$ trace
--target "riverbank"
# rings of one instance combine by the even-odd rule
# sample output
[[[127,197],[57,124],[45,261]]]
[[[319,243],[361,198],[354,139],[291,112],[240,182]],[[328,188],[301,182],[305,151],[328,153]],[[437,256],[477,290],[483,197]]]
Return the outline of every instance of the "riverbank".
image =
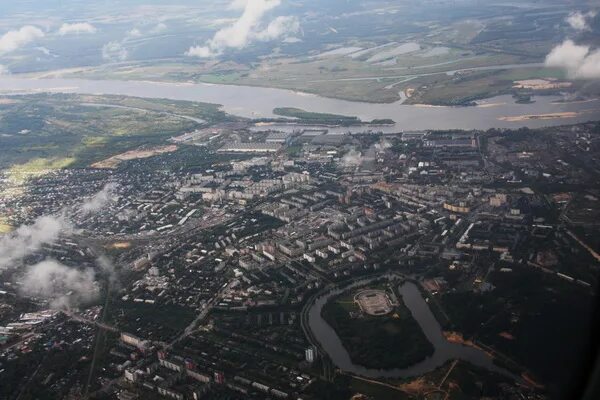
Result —
[[[325,353],[334,365],[343,371],[359,376],[370,378],[406,378],[418,376],[432,371],[451,360],[458,359],[463,360],[481,368],[515,379],[520,379],[516,375],[496,365],[492,356],[479,349],[455,343],[450,343],[445,337],[440,326],[415,283],[408,281],[399,286],[398,291],[408,309],[421,328],[427,339],[434,347],[434,353],[423,360],[405,368],[378,369],[365,367],[354,362],[336,332],[322,317],[322,310],[330,299],[352,289],[367,285],[384,277],[388,279],[406,278],[399,274],[388,273],[382,275],[372,276],[353,281],[344,285],[330,286],[310,299],[303,313],[303,327],[310,341],[315,343],[320,350]],[[388,351],[397,351],[394,347]]]

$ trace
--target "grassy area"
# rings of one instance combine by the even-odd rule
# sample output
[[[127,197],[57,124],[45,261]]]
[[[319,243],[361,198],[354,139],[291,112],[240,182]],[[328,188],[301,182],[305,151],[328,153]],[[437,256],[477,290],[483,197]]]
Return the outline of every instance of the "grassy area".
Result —
[[[160,305],[119,301],[112,306],[113,323],[123,330],[137,335],[145,339],[158,340],[167,340],[171,339],[181,332],[195,317],[196,313],[191,309],[175,305],[160,304]]]
[[[53,160],[44,162],[48,164],[55,160],[68,158],[72,159],[70,166],[82,166],[114,154],[145,144],[163,143],[165,139],[198,127],[199,123],[180,117],[184,115],[205,120],[208,124],[228,120],[227,115],[220,111],[218,105],[164,100],[151,100],[118,96],[102,96],[59,94],[38,94],[19,97],[19,101],[0,104],[0,145],[4,151],[0,164],[0,168],[7,168],[16,165],[22,165],[35,160]],[[108,104],[128,108],[121,108],[85,105],[87,103]]]
[[[565,79],[567,78],[565,70],[554,68],[517,68],[519,69],[506,70],[502,71],[500,75],[503,79],[514,81],[518,80],[522,80],[538,78],[544,78]]]
[[[412,96],[407,100],[405,104],[461,105],[465,105],[477,100],[515,92],[513,88],[514,81],[538,78],[544,78],[565,79],[565,73],[561,70],[549,68],[519,68],[515,69],[476,71],[465,72],[454,77],[443,74],[425,77],[409,82],[408,86],[417,87]]]
[[[22,164],[17,164],[10,167],[7,172],[10,183],[18,185],[25,183],[29,179],[42,176],[50,171],[58,169],[63,169],[69,167],[76,160],[71,157],[63,157],[61,158],[36,158],[28,161]]]
[[[353,302],[353,296],[357,292],[353,291],[336,297],[329,301],[323,309],[322,314],[324,318],[334,329],[341,339],[353,362],[369,368],[385,369],[407,367],[425,358],[433,353],[433,347],[426,337],[408,309],[401,303],[392,313],[384,316],[370,316],[361,314],[358,306]]]
[[[447,51],[432,56],[427,54],[438,46],[422,44],[422,49],[416,52],[393,57],[387,60],[388,64],[369,61],[371,56],[393,49],[395,45],[389,41],[389,46],[376,50],[367,50],[381,43],[369,40],[352,41],[352,44],[366,49],[365,55],[354,57],[342,54],[324,57],[301,55],[290,57],[270,58],[251,64],[217,64],[211,67],[197,64],[131,65],[124,70],[110,70],[103,67],[77,72],[76,76],[80,77],[110,79],[146,79],[181,82],[206,82],[206,83],[271,87],[294,90],[340,99],[378,103],[390,103],[400,99],[399,91],[411,87],[425,85],[429,80],[428,74],[439,73],[441,78],[449,70],[494,65],[510,64],[535,61],[516,55],[485,51],[474,51],[462,45],[449,44]]]
[[[287,146],[285,150],[290,157],[296,157],[300,155],[302,150],[302,146],[300,145],[290,145],[292,146]]]
[[[490,346],[518,362],[531,372],[535,379],[548,386],[549,392],[553,392],[569,383],[570,375],[564,371],[576,371],[581,362],[580,356],[584,353],[592,315],[592,297],[577,286],[553,276],[534,271],[529,268],[519,268],[509,274],[497,272],[490,275],[489,280],[496,288],[492,292],[484,293],[462,292],[446,293],[441,297],[442,304],[452,323],[452,329],[462,332],[467,337],[477,336],[480,341],[486,345]]]
[[[481,98],[498,94],[499,90],[490,90],[484,86],[492,81],[478,82],[467,86],[463,85],[452,90],[455,80],[444,72],[450,70],[522,63],[541,60],[530,59],[508,54],[474,52],[457,48],[451,48],[448,54],[432,57],[406,56],[398,58],[395,64],[386,66],[369,63],[360,58],[355,59],[345,56],[330,57],[323,59],[281,59],[264,61],[253,69],[249,68],[245,71],[222,71],[196,72],[193,66],[187,66],[176,75],[171,74],[162,76],[161,80],[174,81],[194,81],[218,84],[231,84],[299,90],[328,97],[357,101],[380,103],[390,103],[400,99],[398,92],[405,89],[422,87],[428,96],[418,97],[418,102],[430,104],[450,104],[452,97]],[[564,72],[557,69],[535,68],[523,68],[523,69],[491,71],[491,75],[496,75],[496,80],[504,81],[502,89],[509,90],[513,80],[546,77],[564,78]],[[449,86],[450,93],[439,92],[445,86]],[[483,72],[471,73],[467,76],[480,76]]]
[[[395,122],[390,119],[377,119],[369,122],[365,122],[356,117],[325,113],[309,112],[301,109],[290,107],[282,107],[273,109],[273,114],[297,119],[300,123],[331,125],[339,125],[346,126],[364,124],[392,124]]]
[[[344,125],[351,124],[357,124],[361,122],[357,117],[325,113],[309,112],[301,109],[288,107],[282,107],[273,109],[273,114],[287,117],[296,118],[303,121],[307,121],[312,123],[331,124],[340,124]]]
[[[86,167],[93,163],[123,152],[143,146],[152,146],[165,143],[168,138],[198,128],[199,123],[180,116],[184,115],[211,123],[228,120],[228,116],[221,111],[218,105],[158,99],[152,100],[119,96],[105,96],[62,94],[36,94],[16,97],[8,97],[0,105],[0,146],[2,153],[0,160],[0,171],[4,170],[13,186],[23,185],[28,179],[41,176],[53,170],[76,167]],[[120,107],[98,106],[107,104]]]

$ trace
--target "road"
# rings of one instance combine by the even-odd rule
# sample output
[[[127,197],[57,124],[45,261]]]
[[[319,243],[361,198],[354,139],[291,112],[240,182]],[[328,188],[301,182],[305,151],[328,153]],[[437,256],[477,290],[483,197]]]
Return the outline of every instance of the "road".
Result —
[[[132,242],[139,244],[154,242],[158,240],[164,242],[170,239],[180,237],[184,235],[190,235],[202,230],[211,228],[228,222],[234,217],[230,215],[214,215],[205,219],[191,220],[186,224],[182,226],[178,226],[173,230],[169,232],[144,235],[136,234],[115,235],[107,236],[93,236],[94,232],[81,231],[72,237],[82,239],[102,245],[109,243],[113,243],[117,241],[124,242]]]
[[[227,292],[232,285],[233,285],[234,281],[231,281],[223,288],[210,300],[208,302],[201,312],[198,315],[185,329],[182,334],[169,343],[167,349],[171,348],[177,343],[183,340],[192,334],[193,334],[197,327],[209,314],[212,310],[215,305],[219,302],[223,294]]]
[[[452,363],[446,374],[445,374],[443,378],[440,382],[438,386],[438,389],[441,389],[447,379],[457,364],[459,360],[457,359],[452,362]]]
[[[528,63],[524,64],[514,64],[498,65],[477,67],[437,71],[412,74],[392,75],[383,75],[363,77],[330,79],[314,80],[308,81],[312,83],[323,82],[338,82],[365,81],[374,80],[378,81],[384,79],[406,79],[411,78],[411,79],[423,77],[439,75],[443,74],[451,76],[457,73],[475,71],[500,70],[507,69],[530,68],[539,68],[545,65],[542,63]]]
[[[121,331],[116,327],[100,321],[96,321],[89,319],[83,317],[75,314],[69,311],[63,310],[62,312],[67,316],[72,319],[76,321],[90,325],[93,325],[103,330],[104,330],[116,333],[121,333]]]

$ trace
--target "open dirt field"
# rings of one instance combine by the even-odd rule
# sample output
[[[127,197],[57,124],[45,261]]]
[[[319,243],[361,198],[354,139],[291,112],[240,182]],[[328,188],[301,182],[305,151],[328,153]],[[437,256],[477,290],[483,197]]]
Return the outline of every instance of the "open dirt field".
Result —
[[[148,158],[157,155],[165,153],[169,153],[173,152],[177,150],[177,145],[167,145],[169,146],[164,146],[141,150],[133,150],[117,155],[96,163],[92,164],[92,168],[107,169],[113,169],[117,167],[121,162],[130,160]]]

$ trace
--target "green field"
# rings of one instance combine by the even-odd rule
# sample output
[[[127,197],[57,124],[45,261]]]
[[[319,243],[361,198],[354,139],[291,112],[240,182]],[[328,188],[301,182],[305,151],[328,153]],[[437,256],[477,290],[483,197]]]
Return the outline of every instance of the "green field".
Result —
[[[282,107],[273,109],[273,114],[287,117],[296,118],[300,120],[307,121],[314,123],[319,123],[328,124],[332,123],[343,124],[355,124],[360,123],[360,120],[356,117],[325,113],[309,112],[301,109],[288,107]]]
[[[546,68],[517,68],[515,69],[476,71],[470,71],[454,77],[443,75],[436,75],[421,78],[412,82],[416,89],[413,95],[407,100],[405,104],[421,104],[444,105],[466,105],[473,101],[500,95],[518,93],[513,89],[514,81],[537,78],[565,79],[564,72],[556,69]]]
[[[300,123],[347,126],[365,124],[393,124],[394,120],[388,119],[374,120],[369,122],[361,121],[358,117],[333,114],[313,112],[309,112],[301,109],[289,107],[282,107],[273,109],[273,114],[297,119]]]
[[[162,304],[158,305],[142,303],[126,302],[117,301],[112,307],[112,315],[114,320],[110,321],[124,331],[138,335],[144,339],[161,340],[167,340],[171,339],[181,332],[187,325],[191,323],[196,315],[194,310],[176,305],[170,305]]]
[[[193,130],[203,124],[180,116],[184,115],[211,123],[227,120],[228,116],[221,111],[218,105],[165,100],[150,100],[117,96],[103,96],[60,94],[38,94],[13,97],[4,97],[0,103],[0,146],[2,153],[0,160],[0,171],[4,171],[12,185],[21,185],[31,178],[37,177],[56,169],[84,167],[114,155],[143,146],[165,144],[168,138]]]
[[[496,287],[493,292],[484,293],[464,292],[448,292],[441,297],[441,302],[452,323],[450,329],[460,331],[467,337],[477,336],[478,340],[507,356],[525,367],[537,381],[547,386],[548,390],[552,392],[567,384],[570,376],[563,371],[572,371],[579,367],[580,356],[584,350],[591,321],[593,298],[578,287],[558,278],[529,269],[524,268],[515,270],[510,274],[496,272],[490,275],[489,281]],[[565,368],[560,370],[546,360],[559,360]],[[510,333],[509,337],[502,337],[500,333]],[[572,327],[565,330],[559,327]]]
[[[227,116],[219,110],[219,106],[211,104],[138,99],[119,96],[105,96],[45,94],[9,98],[0,104],[0,142],[3,152],[0,162],[0,169],[15,168],[37,169],[85,166],[108,156],[143,145],[162,143],[170,137],[195,128],[201,124],[179,116],[184,115],[204,120],[210,123],[226,120]],[[88,104],[108,104],[127,108],[85,105]]]

